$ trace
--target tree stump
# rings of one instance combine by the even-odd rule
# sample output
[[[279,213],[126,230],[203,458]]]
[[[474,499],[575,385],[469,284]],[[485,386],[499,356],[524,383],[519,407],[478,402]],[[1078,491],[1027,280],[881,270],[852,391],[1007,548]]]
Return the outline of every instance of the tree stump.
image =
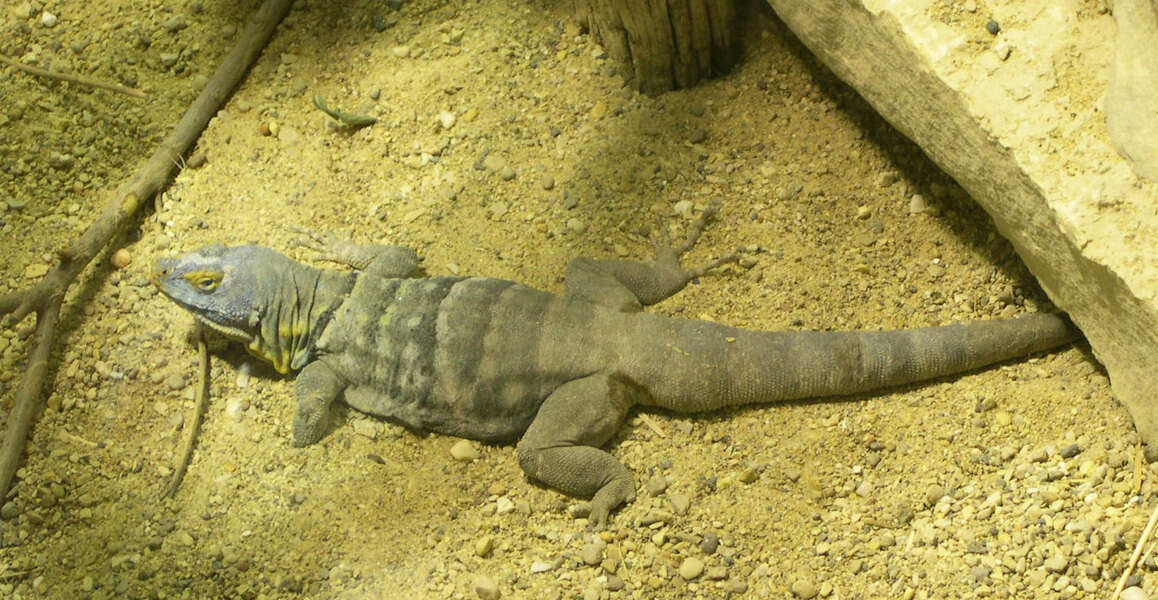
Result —
[[[610,59],[619,63],[635,88],[644,93],[651,95],[674,89],[687,88],[713,75],[727,71],[735,61],[734,34],[735,0],[574,0],[578,21],[606,48]]]

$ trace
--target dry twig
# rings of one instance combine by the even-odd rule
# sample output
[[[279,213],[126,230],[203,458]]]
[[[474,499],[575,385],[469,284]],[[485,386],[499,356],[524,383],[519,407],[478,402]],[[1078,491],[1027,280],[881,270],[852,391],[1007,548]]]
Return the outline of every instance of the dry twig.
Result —
[[[97,220],[74,243],[56,252],[60,263],[33,287],[0,297],[0,312],[4,325],[14,325],[33,312],[37,315],[36,333],[29,359],[15,397],[15,407],[9,416],[3,442],[0,446],[0,498],[6,496],[18,465],[32,422],[42,406],[42,391],[59,315],[66,290],[90,261],[117,235],[134,223],[145,200],[157,193],[168,183],[176,169],[176,159],[188,151],[264,47],[277,25],[289,10],[292,0],[266,0],[247,24],[238,42],[171,132],[128,180],[114,190]]]
[[[24,64],[0,54],[0,62],[21,70],[32,75],[103,89],[139,98],[147,98],[146,94],[141,90],[78,75],[51,71]]]
[[[199,363],[195,405],[191,418],[186,420],[187,427],[183,441],[181,453],[168,487],[163,495],[164,499],[170,497],[176,493],[191,460],[195,444],[208,403],[210,364],[204,330],[198,327],[197,335],[198,359]]]
[[[1118,600],[1125,586],[1126,581],[1128,580],[1138,562],[1143,549],[1153,534],[1155,526],[1158,525],[1158,506],[1156,506],[1133,552],[1129,563],[1127,567],[1123,572],[1113,593],[1111,600]]]

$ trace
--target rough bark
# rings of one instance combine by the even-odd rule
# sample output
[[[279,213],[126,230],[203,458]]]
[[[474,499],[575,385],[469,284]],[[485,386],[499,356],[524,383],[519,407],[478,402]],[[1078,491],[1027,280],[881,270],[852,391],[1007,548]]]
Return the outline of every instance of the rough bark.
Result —
[[[690,87],[705,79],[728,70],[735,61],[734,32],[735,0],[576,0],[576,16],[605,47],[611,60],[621,64],[635,88],[646,94],[655,94],[670,90]]]

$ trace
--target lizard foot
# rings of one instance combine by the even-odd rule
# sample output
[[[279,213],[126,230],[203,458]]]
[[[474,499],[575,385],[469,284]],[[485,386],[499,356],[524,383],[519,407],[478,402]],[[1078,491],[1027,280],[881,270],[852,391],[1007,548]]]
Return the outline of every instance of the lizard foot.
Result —
[[[681,279],[686,282],[703,275],[723,265],[737,262],[740,257],[739,251],[734,251],[707,264],[691,268],[685,268],[680,263],[680,257],[692,249],[710,222],[715,218],[719,211],[718,205],[710,205],[702,211],[688,231],[684,240],[676,246],[672,244],[665,227],[659,225],[649,239],[652,245],[657,269],[669,273],[682,275]]]

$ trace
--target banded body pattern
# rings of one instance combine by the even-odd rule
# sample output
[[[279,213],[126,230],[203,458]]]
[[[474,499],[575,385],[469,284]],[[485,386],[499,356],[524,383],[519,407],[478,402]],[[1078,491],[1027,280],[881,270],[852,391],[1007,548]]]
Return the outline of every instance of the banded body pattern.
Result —
[[[587,303],[571,301],[508,281],[488,278],[387,279],[363,273],[318,342],[318,356],[346,380],[345,401],[358,410],[397,419],[412,427],[483,439],[510,440],[524,432],[546,395],[566,381],[587,375],[605,365],[587,349],[600,347],[591,340],[595,308]]]

